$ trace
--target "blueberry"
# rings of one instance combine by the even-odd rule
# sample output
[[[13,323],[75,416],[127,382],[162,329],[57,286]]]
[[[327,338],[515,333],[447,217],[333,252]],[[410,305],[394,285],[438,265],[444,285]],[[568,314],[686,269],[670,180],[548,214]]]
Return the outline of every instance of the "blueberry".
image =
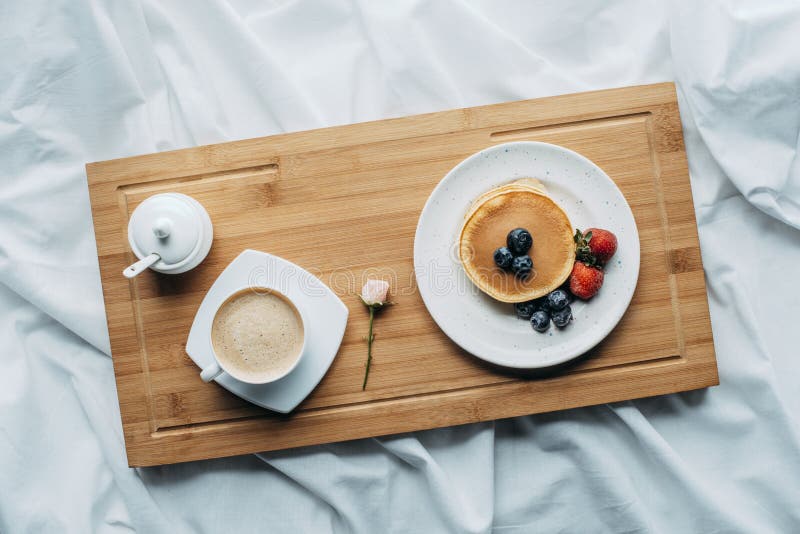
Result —
[[[531,324],[534,330],[538,332],[544,332],[548,330],[550,325],[550,316],[546,311],[540,310],[532,314],[531,320]]]
[[[551,310],[548,301],[547,296],[539,298],[535,300],[535,311],[541,310],[546,312],[549,314]]]
[[[560,310],[569,305],[569,297],[566,291],[560,289],[556,289],[549,294],[547,298],[549,306],[551,310]]]
[[[521,256],[527,254],[531,247],[532,247],[533,241],[531,234],[526,230],[522,228],[517,228],[508,233],[507,239],[507,246],[515,256]]]
[[[562,328],[566,327],[572,319],[571,307],[567,304],[565,307],[557,311],[553,312],[552,318],[553,322],[557,327]]]
[[[568,303],[570,304],[575,301],[575,297],[571,292],[569,288],[569,279],[563,283],[558,289],[564,291],[566,294],[568,298]]]
[[[515,303],[514,305],[517,316],[521,319],[525,319],[526,320],[530,319],[534,312],[538,310],[536,301],[526,301],[528,302]]]
[[[493,255],[496,265],[502,269],[507,270],[511,268],[512,261],[514,257],[510,250],[506,247],[502,247],[495,250]]]
[[[511,263],[511,270],[517,277],[522,278],[526,278],[530,273],[532,271],[533,265],[531,258],[527,255],[520,256],[514,257]]]

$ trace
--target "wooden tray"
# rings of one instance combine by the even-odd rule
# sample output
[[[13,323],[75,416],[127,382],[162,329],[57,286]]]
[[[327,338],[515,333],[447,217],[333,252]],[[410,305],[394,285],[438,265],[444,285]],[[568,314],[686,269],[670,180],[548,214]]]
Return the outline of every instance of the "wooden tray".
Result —
[[[145,466],[272,450],[496,419],[700,388],[719,383],[675,88],[667,83],[493,105],[260,138],[90,164],[87,171],[104,296],[128,460],[131,466]],[[546,378],[515,377],[488,367],[450,342],[431,319],[414,285],[412,253],[417,218],[431,190],[452,167],[475,151],[509,140],[539,140],[563,145],[592,159],[617,183],[631,205],[641,237],[641,275],[630,309],[609,337],[580,362]],[[316,272],[350,307],[350,318],[341,349],[323,381],[292,415],[280,416],[249,404],[214,384],[204,384],[183,348],[196,310],[218,273],[246,247],[274,253]],[[120,272],[134,260],[126,239],[126,223],[131,212],[147,195],[174,190],[194,196],[207,208],[214,224],[215,240],[210,254],[202,265],[187,274],[168,276],[148,271],[129,283]],[[397,272],[395,302],[378,320],[374,362],[367,390],[361,390],[366,350],[367,313],[355,294],[366,269]]]

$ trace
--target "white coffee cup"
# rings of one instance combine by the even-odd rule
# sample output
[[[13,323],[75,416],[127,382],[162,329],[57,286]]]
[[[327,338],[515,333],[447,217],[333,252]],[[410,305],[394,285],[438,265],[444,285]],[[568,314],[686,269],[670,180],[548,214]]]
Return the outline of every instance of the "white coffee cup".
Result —
[[[205,382],[209,382],[225,373],[242,382],[250,384],[267,384],[281,379],[288,375],[296,368],[303,356],[306,347],[305,320],[301,311],[287,295],[275,289],[262,287],[246,287],[230,293],[215,310],[211,328],[209,330],[210,343],[214,361],[201,370],[200,377]],[[227,304],[250,293],[256,296],[270,294],[279,298],[292,309],[299,323],[302,335],[302,342],[292,364],[281,372],[267,377],[259,378],[243,375],[221,361],[213,342],[214,326],[218,314]]]

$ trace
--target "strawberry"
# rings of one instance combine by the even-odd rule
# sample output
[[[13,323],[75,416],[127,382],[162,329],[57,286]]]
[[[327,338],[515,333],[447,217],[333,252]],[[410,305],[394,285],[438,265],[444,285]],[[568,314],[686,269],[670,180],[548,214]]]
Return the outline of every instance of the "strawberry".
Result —
[[[600,264],[605,264],[616,253],[618,243],[616,236],[611,232],[607,230],[595,228],[591,228],[587,230],[587,234],[591,236],[588,243],[590,250]]]
[[[593,297],[599,290],[603,284],[604,274],[600,268],[588,265],[580,261],[575,261],[569,280],[569,286],[570,290],[576,297],[587,300]]]
[[[590,266],[602,267],[614,254],[617,248],[617,238],[613,233],[607,230],[594,228],[589,228],[584,235],[580,230],[576,230],[574,240],[576,247],[576,259]]]

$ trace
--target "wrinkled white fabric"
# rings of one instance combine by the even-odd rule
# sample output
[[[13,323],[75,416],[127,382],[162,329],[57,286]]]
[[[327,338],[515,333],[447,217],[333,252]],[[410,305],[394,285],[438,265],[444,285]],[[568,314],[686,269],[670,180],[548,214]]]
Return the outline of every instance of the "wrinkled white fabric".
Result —
[[[797,156],[800,125],[800,3],[782,2],[535,1],[218,0],[112,1],[31,0],[0,4],[0,356],[0,532],[502,532],[796,532],[800,530],[800,359],[796,347],[800,300],[795,278],[800,262],[800,167]],[[248,137],[474,105],[674,79],[678,87],[722,385],[708,390],[496,422],[289,451],[137,470],[126,467],[84,171],[85,162]]]

